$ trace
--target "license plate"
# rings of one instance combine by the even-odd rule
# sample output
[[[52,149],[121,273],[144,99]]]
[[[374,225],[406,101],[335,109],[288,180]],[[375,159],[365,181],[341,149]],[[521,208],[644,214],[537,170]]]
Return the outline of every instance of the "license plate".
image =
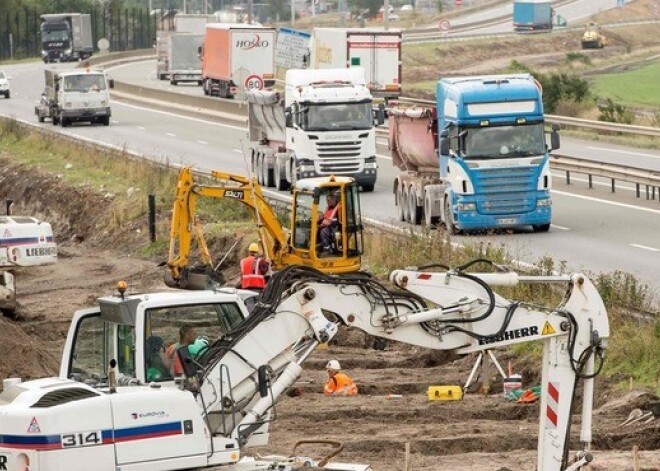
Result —
[[[498,219],[498,223],[503,225],[507,225],[516,224],[516,219],[514,218],[500,218],[502,219]]]

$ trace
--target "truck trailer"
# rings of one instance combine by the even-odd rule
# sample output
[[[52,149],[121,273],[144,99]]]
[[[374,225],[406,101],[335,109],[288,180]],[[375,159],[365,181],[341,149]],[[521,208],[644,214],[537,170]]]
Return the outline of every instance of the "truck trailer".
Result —
[[[552,8],[552,2],[545,0],[514,0],[513,9],[513,23],[514,31],[519,32],[526,32],[549,31],[553,29],[553,19],[554,11]]]
[[[201,63],[199,55],[199,51],[204,41],[204,35],[193,33],[182,33],[176,32],[169,35],[168,60],[168,74],[171,85],[176,85],[181,82],[195,82],[199,85],[202,85],[202,76]]]
[[[40,26],[41,42],[41,56],[44,63],[85,60],[93,54],[93,43],[91,23],[91,18],[89,14],[71,13],[47,14],[39,16],[42,22]]]
[[[551,222],[551,177],[547,152],[559,148],[558,126],[553,126],[550,146],[546,146],[541,86],[530,74],[504,75],[446,78],[437,82],[435,106],[422,104],[395,104],[389,108],[389,142],[394,164],[402,171],[394,180],[393,190],[400,220],[416,224],[425,221],[428,226],[442,221],[452,234],[467,230],[531,226],[536,233],[549,230]]]
[[[377,169],[374,120],[371,94],[366,86],[362,67],[346,69],[291,69],[286,72],[284,97],[277,91],[252,91],[248,93],[248,122],[252,168],[262,186],[274,186],[281,190],[289,188],[299,179],[334,175],[353,177],[364,191],[373,191],[377,177]],[[377,124],[383,124],[384,112],[380,109],[375,120]]]
[[[367,86],[375,97],[396,98],[401,94],[401,30],[396,29],[368,28],[355,29],[337,28],[315,28],[312,35],[310,49],[310,66],[317,69],[330,68],[339,68],[359,66],[365,70]]]
[[[84,70],[58,71],[46,69],[45,74],[45,89],[42,94],[40,104],[34,108],[39,122],[44,122],[46,118],[51,118],[53,126],[59,124],[64,128],[74,122],[83,122],[98,123],[109,126],[111,114],[109,89],[114,87],[113,80],[107,79],[105,73],[100,71]]]
[[[156,75],[160,81],[169,78],[169,72],[171,68],[169,64],[170,58],[170,35],[174,33],[192,33],[200,35],[203,37],[206,24],[214,21],[214,15],[192,14],[183,14],[177,13],[174,18],[174,30],[159,30],[156,34],[156,54],[157,60]],[[188,52],[191,56],[188,60],[192,62],[193,58],[199,62],[199,53],[198,48]],[[201,69],[201,66],[197,64],[195,69]],[[177,55],[177,51],[173,54]]]
[[[241,90],[250,90],[273,86],[275,82],[275,59],[276,29],[251,25],[223,23],[211,23],[206,25],[206,30],[202,52],[202,83],[204,94],[232,98]]]

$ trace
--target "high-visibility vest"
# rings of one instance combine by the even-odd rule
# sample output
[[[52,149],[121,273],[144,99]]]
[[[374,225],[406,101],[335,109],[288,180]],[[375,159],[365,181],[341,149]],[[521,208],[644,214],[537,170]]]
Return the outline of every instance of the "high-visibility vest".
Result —
[[[266,281],[263,275],[259,274],[259,258],[253,256],[249,256],[240,261],[242,279],[241,280],[241,287],[244,289],[249,289],[253,288],[262,289],[266,287]]]
[[[172,361],[171,368],[171,372],[173,376],[179,376],[183,374],[183,367],[176,351],[182,345],[178,342],[169,346],[166,352],[166,356]]]
[[[333,208],[327,208],[323,215],[323,219],[334,220],[338,220],[339,203]]]
[[[338,371],[333,377],[328,380],[324,388],[324,395],[338,395],[343,394],[349,396],[354,396],[358,394],[358,390],[357,387],[351,378],[347,375]]]

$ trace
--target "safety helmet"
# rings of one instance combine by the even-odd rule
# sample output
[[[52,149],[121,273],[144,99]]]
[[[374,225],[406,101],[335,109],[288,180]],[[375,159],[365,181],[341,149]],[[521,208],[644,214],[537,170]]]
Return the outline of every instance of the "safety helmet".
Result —
[[[259,245],[256,243],[251,243],[248,249],[249,252],[254,252],[259,253],[260,251]]]
[[[328,362],[326,366],[326,369],[331,369],[337,371],[341,370],[341,368],[340,363],[336,360],[333,359]]]

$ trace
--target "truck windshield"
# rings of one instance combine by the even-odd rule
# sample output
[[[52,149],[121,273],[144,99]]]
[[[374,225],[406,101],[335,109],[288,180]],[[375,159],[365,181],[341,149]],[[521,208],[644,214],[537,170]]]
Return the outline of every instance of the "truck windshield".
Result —
[[[46,42],[61,41],[68,41],[68,31],[64,29],[53,29],[51,30],[42,30],[42,41]]]
[[[497,159],[523,157],[544,154],[546,150],[543,123],[527,125],[483,127],[479,128],[469,128],[465,130],[467,134],[464,139],[464,156],[469,159]]]
[[[303,129],[307,131],[361,130],[371,129],[373,125],[372,111],[370,102],[364,103],[318,104],[310,105],[303,110]]]
[[[83,74],[64,77],[64,91],[75,92],[85,92],[105,90],[106,88],[105,79],[103,75],[95,74]]]

